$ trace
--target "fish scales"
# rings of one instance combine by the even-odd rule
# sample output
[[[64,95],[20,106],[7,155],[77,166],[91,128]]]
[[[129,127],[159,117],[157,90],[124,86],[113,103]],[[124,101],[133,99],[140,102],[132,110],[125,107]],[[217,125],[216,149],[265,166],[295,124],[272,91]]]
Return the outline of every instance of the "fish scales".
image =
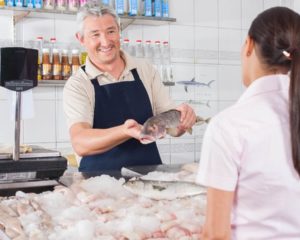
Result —
[[[180,125],[180,119],[181,115],[180,111],[173,109],[156,115],[148,119],[144,124],[141,130],[140,139],[141,143],[146,144],[153,142],[163,137],[167,134],[174,137],[178,136],[179,132],[178,126]],[[196,122],[197,124],[208,123],[209,119],[205,119],[197,116]],[[192,133],[192,129],[188,129],[187,131],[191,134]]]

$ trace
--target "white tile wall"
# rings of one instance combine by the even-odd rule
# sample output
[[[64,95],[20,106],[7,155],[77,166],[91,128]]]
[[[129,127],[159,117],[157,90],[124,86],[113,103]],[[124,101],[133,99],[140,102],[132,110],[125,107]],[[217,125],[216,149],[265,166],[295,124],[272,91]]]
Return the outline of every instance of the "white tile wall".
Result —
[[[229,29],[220,29],[219,32],[219,63],[222,64],[240,64],[241,35],[241,30]]]
[[[246,0],[242,0],[242,27],[243,29],[247,29],[249,28],[252,21],[263,9],[263,0],[256,0],[254,5],[253,2],[253,1]]]
[[[198,63],[208,63],[217,64],[218,62],[218,52],[219,48],[218,43],[219,36],[218,35],[218,29],[216,28],[200,27],[195,27],[195,62]]]
[[[203,1],[195,0],[194,3],[195,5],[194,10],[195,20],[195,24],[196,26],[213,27],[217,28],[218,26],[218,0]]]
[[[235,28],[240,29],[241,27],[241,0],[230,0],[230,2],[227,0],[219,0],[218,8],[219,16],[219,27],[222,28]]]
[[[169,12],[170,10],[170,16],[176,18],[176,24],[181,25],[189,25],[193,26],[194,24],[194,0],[185,0],[184,3],[184,8],[182,4],[183,3],[182,0],[171,0],[170,3]]]
[[[211,117],[230,105],[234,104],[244,90],[241,80],[241,72],[239,60],[239,53],[252,20],[258,13],[267,8],[280,5],[291,7],[300,13],[300,0],[257,0],[253,1],[247,0],[212,0],[208,1],[198,0],[170,0],[170,16],[178,20],[174,23],[163,24],[159,26],[143,25],[130,25],[124,30],[122,36],[131,39],[133,43],[136,39],[170,41],[171,57],[173,68],[174,81],[191,80],[194,76],[196,81],[204,83],[215,80],[209,87],[189,87],[187,92],[182,85],[177,84],[169,89],[172,96],[177,103],[188,102],[193,106],[198,116],[206,118]],[[36,114],[34,119],[24,121],[22,125],[22,142],[36,144],[51,148],[61,149],[63,153],[69,153],[71,147],[62,107],[62,87],[39,87],[33,90],[35,102]],[[44,14],[31,14],[16,25],[16,33],[19,40],[33,40],[38,36],[43,36],[46,41],[55,36],[59,42],[68,43],[72,46],[77,45],[74,35],[76,30],[75,16],[55,14]],[[168,137],[157,142],[164,163],[179,163],[199,160],[203,135],[207,125],[194,126],[192,135],[186,134],[180,138],[174,138]],[[0,88],[0,143],[12,142],[13,136],[14,122],[9,119],[9,103],[4,90]],[[0,23],[0,46],[6,44],[13,39],[12,12],[1,10]]]

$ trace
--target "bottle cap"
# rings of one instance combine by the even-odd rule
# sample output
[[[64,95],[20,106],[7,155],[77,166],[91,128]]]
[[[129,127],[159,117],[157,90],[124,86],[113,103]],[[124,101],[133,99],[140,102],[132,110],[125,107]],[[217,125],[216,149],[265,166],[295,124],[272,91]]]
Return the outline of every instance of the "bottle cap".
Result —
[[[71,51],[73,55],[79,54],[79,50],[77,49],[72,49],[72,51]]]
[[[53,48],[52,53],[59,53],[59,50],[57,48]]]
[[[68,49],[64,49],[63,48],[62,53],[67,55],[68,53]]]

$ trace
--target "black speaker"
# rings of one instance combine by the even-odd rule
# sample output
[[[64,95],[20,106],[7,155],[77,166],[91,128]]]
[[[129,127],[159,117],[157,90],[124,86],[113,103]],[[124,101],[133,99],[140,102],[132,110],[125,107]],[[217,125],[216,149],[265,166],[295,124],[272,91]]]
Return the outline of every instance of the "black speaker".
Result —
[[[18,47],[9,47],[5,48],[0,48],[0,85],[8,89],[19,92],[27,90],[37,86],[38,57],[38,50]]]

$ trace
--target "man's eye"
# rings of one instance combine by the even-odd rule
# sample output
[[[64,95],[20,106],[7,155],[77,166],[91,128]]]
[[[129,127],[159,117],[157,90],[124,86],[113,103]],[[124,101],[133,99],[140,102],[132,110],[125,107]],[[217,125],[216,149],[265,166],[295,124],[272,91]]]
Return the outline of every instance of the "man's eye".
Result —
[[[113,34],[117,31],[114,30],[112,30],[107,33],[112,34]]]
[[[92,34],[92,38],[98,38],[100,35],[101,34]]]

